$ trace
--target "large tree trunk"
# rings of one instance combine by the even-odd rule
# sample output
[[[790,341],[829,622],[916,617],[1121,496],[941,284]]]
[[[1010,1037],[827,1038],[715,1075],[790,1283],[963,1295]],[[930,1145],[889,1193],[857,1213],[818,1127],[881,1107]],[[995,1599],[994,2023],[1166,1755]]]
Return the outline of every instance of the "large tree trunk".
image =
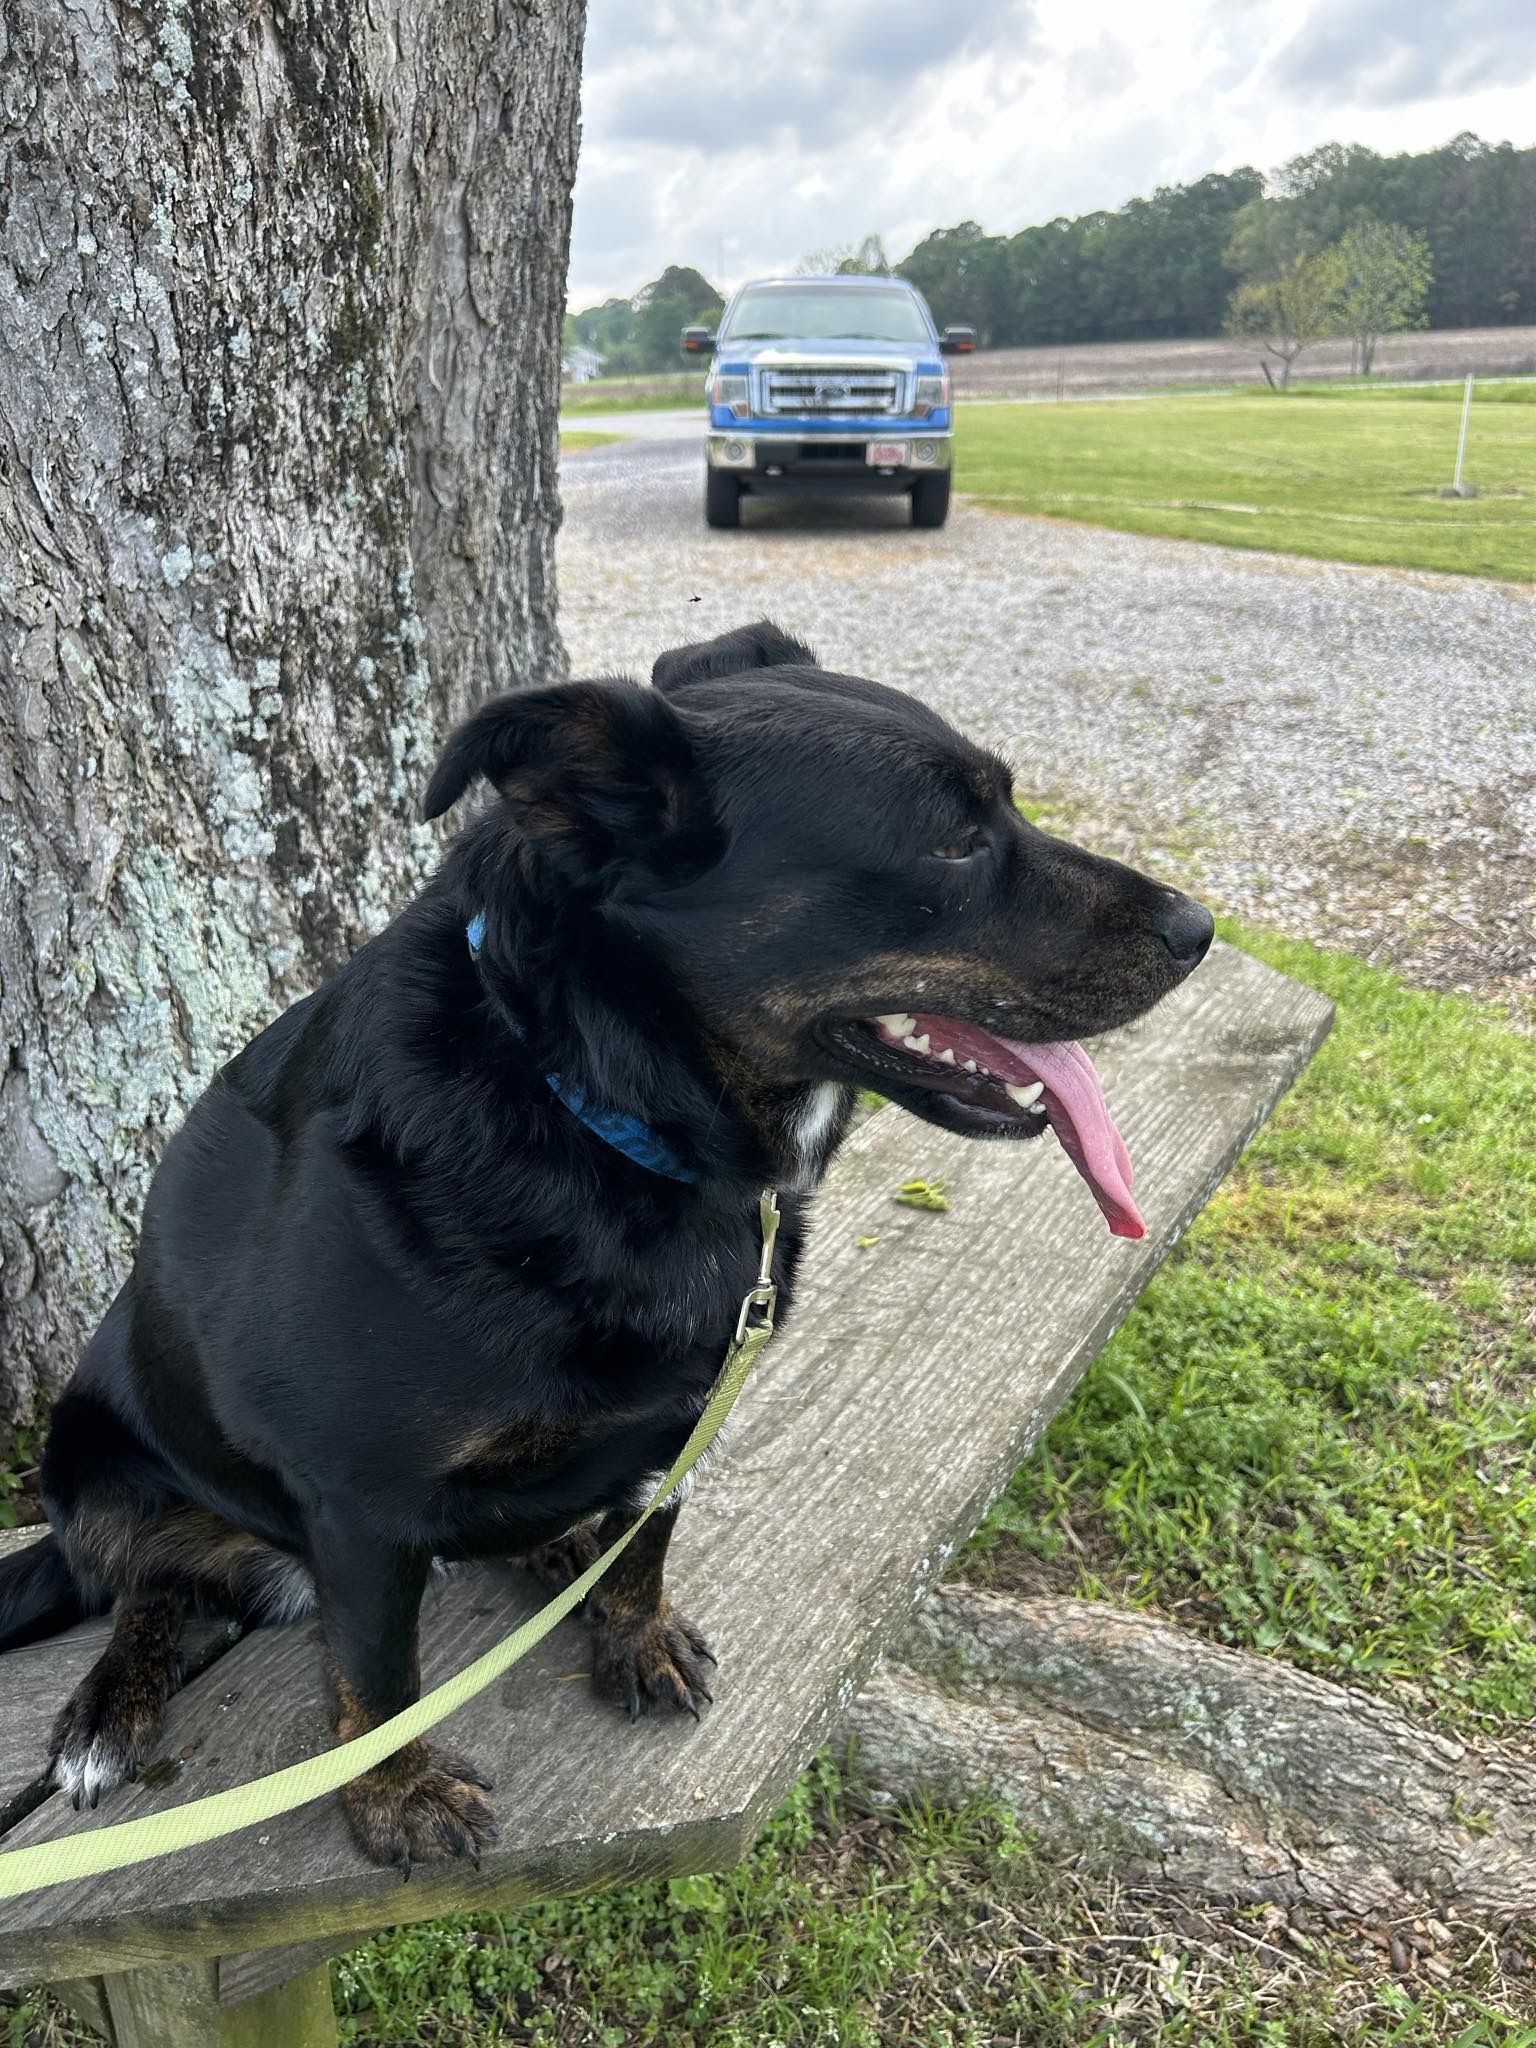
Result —
[[[0,983],[4,1042],[0,1073],[0,1413],[25,1418],[64,1375],[123,1275],[150,1166],[187,1105],[241,1042],[379,926],[434,864],[436,839],[413,818],[435,736],[476,694],[561,672],[553,612],[555,417],[585,0],[153,0],[141,10],[101,0],[12,0],[0,29],[0,657],[8,716],[0,724]]]

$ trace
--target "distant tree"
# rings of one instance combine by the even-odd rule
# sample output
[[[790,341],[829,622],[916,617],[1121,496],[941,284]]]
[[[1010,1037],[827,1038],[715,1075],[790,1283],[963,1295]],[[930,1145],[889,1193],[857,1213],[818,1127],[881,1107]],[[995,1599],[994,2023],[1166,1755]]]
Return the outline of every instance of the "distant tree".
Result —
[[[632,303],[637,313],[642,312],[658,299],[679,299],[700,307],[710,306],[717,310],[722,309],[723,301],[718,291],[701,273],[692,267],[672,265],[666,268],[660,276],[643,287],[635,295]]]
[[[1336,246],[1343,276],[1338,305],[1338,331],[1350,335],[1355,342],[1357,366],[1362,375],[1369,374],[1381,335],[1427,324],[1426,306],[1434,272],[1428,242],[1410,231],[1362,215],[1346,232]]]
[[[976,222],[966,221],[953,228],[937,229],[924,239],[899,266],[899,272],[922,292],[940,325],[963,324],[974,326],[984,344],[996,340],[1006,242],[1000,237],[988,236]]]
[[[1227,265],[1243,283],[1265,283],[1277,280],[1301,258],[1313,255],[1333,237],[1319,235],[1296,198],[1259,196],[1246,203],[1232,218],[1230,235],[1223,255]]]
[[[671,370],[680,367],[679,338],[683,325],[716,325],[725,303],[717,289],[696,270],[685,266],[669,266],[660,277],[643,287],[634,300],[637,367],[645,371]]]
[[[796,266],[796,275],[891,275],[893,268],[882,239],[878,234],[868,234],[859,243],[829,247],[808,252]]]
[[[715,324],[724,306],[722,296],[695,268],[671,265],[631,298],[613,298],[571,317],[568,330],[581,343],[602,355],[605,371],[619,376],[671,370],[679,367],[679,332],[687,324]]]
[[[633,303],[627,298],[611,298],[598,306],[569,316],[569,324],[577,341],[602,355],[607,366],[620,372],[635,366],[624,359],[634,354],[636,319]]]
[[[1282,391],[1289,385],[1293,363],[1306,348],[1338,330],[1339,308],[1343,284],[1343,263],[1337,249],[1294,257],[1274,276],[1241,284],[1230,299],[1226,329],[1233,339],[1257,348],[1266,379]],[[1278,377],[1270,371],[1270,356],[1279,364]]]
[[[1354,143],[1329,142],[1290,160],[1267,180],[1251,166],[1156,190],[1121,206],[993,235],[973,220],[935,229],[894,267],[878,236],[810,252],[799,271],[883,274],[892,269],[921,288],[939,321],[973,324],[985,345],[1062,345],[1086,341],[1204,335],[1220,330],[1235,285],[1278,282],[1295,262],[1337,243],[1362,215],[1424,241],[1432,268],[1424,310],[1430,327],[1536,322],[1536,152],[1461,134],[1438,150],[1385,156]],[[634,297],[577,317],[585,345],[598,348],[616,371],[674,364],[676,335],[667,332],[675,306],[652,316],[642,341],[638,322],[652,300],[699,298],[681,318],[714,319],[719,300],[697,272],[676,268]],[[588,329],[607,310],[603,332]]]

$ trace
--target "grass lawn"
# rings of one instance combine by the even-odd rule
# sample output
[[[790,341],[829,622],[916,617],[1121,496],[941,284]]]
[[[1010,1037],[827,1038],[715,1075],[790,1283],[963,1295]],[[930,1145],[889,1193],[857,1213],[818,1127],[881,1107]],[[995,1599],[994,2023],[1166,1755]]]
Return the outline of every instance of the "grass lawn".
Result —
[[[561,385],[560,412],[566,416],[578,413],[703,408],[706,381],[701,371],[684,372],[633,378],[600,378],[577,384]]]
[[[580,452],[612,444],[624,438],[621,434],[607,432],[579,430],[570,432],[562,432],[559,438],[560,453]]]
[[[1536,382],[1505,381],[1477,387],[1464,472],[1480,489],[1476,499],[1442,500],[1435,493],[1453,475],[1462,388],[1441,385],[1392,390],[1319,385],[1277,395],[1264,389],[1214,397],[1179,396],[1061,404],[963,404],[957,411],[957,468],[964,490],[989,506],[1141,532],[1356,562],[1536,580]]]
[[[1329,1042],[1148,1290],[978,1537],[972,1566],[984,1577],[1026,1576],[1032,1562],[1055,1584],[1163,1607],[1225,1641],[1278,1653],[1335,1679],[1368,1683],[1455,1724],[1506,1734],[1536,1716],[1536,1488],[1530,1483],[1536,1404],[1536,1041],[1468,1000],[1412,991],[1387,972],[1249,929],[1234,933],[1250,951],[1332,995],[1339,1015]]]
[[[963,1568],[977,1576],[1156,1603],[1190,1625],[1392,1695],[1432,1722],[1509,1735],[1536,1713],[1536,1496],[1529,1475],[1536,1423],[1536,1040],[1467,1000],[1412,991],[1389,973],[1254,930],[1226,934],[1336,999],[1335,1034],[1141,1300],[980,1534]],[[385,1932],[334,1966],[343,2041],[354,2047],[525,2042],[544,2048],[1001,2048],[1321,2048],[1340,2041],[1413,2048],[1536,2048],[1536,1958],[1523,1943],[1458,1931],[1445,1979],[1396,1977],[1365,1936],[1316,1926],[1298,1947],[1268,1911],[1203,1912],[1046,1858],[1007,1814],[980,1805],[958,1814],[880,1809],[824,1758],[736,1871]],[[0,2002],[0,2041],[48,2048],[79,2037],[38,2000]]]

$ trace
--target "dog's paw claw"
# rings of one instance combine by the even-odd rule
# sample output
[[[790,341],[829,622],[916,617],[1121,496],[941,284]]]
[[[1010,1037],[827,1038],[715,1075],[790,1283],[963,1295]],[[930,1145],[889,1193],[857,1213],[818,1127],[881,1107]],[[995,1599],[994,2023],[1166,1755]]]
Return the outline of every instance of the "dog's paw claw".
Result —
[[[414,1772],[395,1758],[343,1788],[342,1797],[355,1840],[373,1861],[400,1869],[403,1881],[409,1882],[415,1863],[465,1854],[479,1868],[481,1853],[498,1839],[494,1815],[482,1793],[490,1788],[483,1776],[465,1761],[424,1750]]]
[[[701,1705],[713,1702],[710,1688],[705,1684],[700,1661],[704,1641],[683,1618],[664,1607],[661,1613],[632,1619],[605,1614],[599,1619],[594,1634],[594,1690],[626,1708],[631,1723],[652,1706],[668,1705],[699,1720]]]

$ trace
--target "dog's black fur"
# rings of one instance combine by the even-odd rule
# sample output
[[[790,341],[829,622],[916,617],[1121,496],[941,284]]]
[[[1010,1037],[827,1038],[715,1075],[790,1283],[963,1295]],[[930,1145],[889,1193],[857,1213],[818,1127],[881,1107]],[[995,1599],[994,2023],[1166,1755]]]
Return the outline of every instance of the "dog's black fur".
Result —
[[[417,1695],[417,1611],[433,1558],[527,1553],[558,1579],[624,1526],[681,1446],[717,1370],[758,1255],[758,1190],[784,1189],[777,1281],[789,1306],[805,1208],[866,1081],[932,1121],[979,1135],[1022,1136],[1039,1127],[963,1072],[943,1082],[886,1070],[860,1018],[906,1009],[967,1017],[1020,1041],[1087,1036],[1132,1019],[1174,986],[1205,951],[1211,921],[1183,896],[1032,829],[1014,809],[1006,768],[908,696],[820,668],[806,649],[765,623],[661,658],[649,689],[624,680],[578,682],[487,702],[451,736],[426,797],[436,817],[483,776],[498,799],[458,837],[437,880],[329,983],[278,1019],[225,1068],[170,1144],[151,1188],[135,1267],[56,1407],[43,1471],[52,1535],[0,1570],[0,1647],[55,1630],[89,1607],[115,1606],[113,1645],[59,1717],[54,1768],[78,1802],[135,1773],[175,1677],[175,1625],[187,1603],[224,1603],[252,1620],[282,1615],[315,1591],[341,1737],[375,1726]],[[707,1694],[704,1642],[665,1600],[660,1573],[675,1506],[659,1515],[590,1600],[599,1687],[623,1702],[696,1706]],[[474,1770],[415,1743],[344,1794],[357,1840],[380,1861],[479,1849],[495,1828]],[[547,1073],[645,1121],[695,1178],[684,1182],[638,1166],[592,1133],[550,1089]],[[484,912],[484,946],[472,957],[465,926]]]

